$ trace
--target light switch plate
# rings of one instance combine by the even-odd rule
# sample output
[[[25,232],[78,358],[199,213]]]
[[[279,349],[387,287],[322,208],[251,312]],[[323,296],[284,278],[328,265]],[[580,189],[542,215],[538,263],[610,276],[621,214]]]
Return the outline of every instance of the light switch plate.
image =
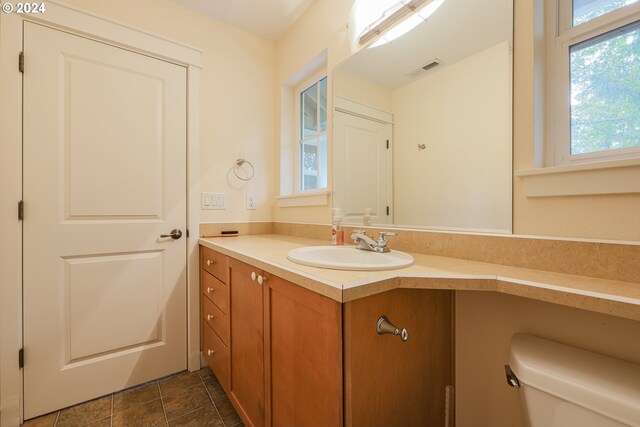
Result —
[[[226,193],[201,192],[201,208],[205,210],[221,210],[226,209]]]

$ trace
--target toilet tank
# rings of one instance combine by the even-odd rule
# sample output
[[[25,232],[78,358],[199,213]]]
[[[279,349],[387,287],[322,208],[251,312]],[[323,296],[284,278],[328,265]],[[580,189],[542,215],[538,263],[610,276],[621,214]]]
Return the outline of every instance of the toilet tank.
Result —
[[[597,427],[640,426],[640,365],[638,365],[525,334],[516,334],[511,339],[509,364],[520,385],[521,399],[527,425],[531,427]]]

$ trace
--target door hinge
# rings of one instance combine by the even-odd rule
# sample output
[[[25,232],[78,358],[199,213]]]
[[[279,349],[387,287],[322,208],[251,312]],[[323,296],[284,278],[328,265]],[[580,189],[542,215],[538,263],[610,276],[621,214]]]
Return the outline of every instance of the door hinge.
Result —
[[[189,229],[186,229],[186,237],[189,238]]]
[[[386,143],[386,148],[389,149],[389,141],[387,138]]]
[[[23,368],[24,366],[24,350],[22,347],[19,351],[18,360],[19,364],[19,368]]]
[[[19,57],[19,71],[20,73],[24,73],[24,52],[20,52]]]
[[[388,216],[390,213],[390,208],[388,205],[386,208],[386,215]]]
[[[24,220],[24,203],[22,200],[18,202],[18,220],[20,221]]]

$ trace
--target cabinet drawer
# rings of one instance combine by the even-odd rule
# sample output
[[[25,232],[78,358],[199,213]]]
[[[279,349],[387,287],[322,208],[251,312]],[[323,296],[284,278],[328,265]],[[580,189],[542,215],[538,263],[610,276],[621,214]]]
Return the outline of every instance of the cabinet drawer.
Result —
[[[224,344],[228,345],[229,341],[229,324],[227,315],[221,311],[218,307],[206,298],[203,298],[203,320],[210,326],[223,342]]]
[[[220,383],[225,390],[229,391],[229,366],[230,358],[228,349],[206,322],[203,322],[203,330],[204,340],[203,353],[209,365]]]
[[[201,267],[216,277],[224,283],[228,283],[229,279],[229,261],[228,257],[201,245]]]
[[[228,314],[228,302],[229,288],[227,285],[216,278],[203,269],[201,272],[201,291],[203,295],[217,305],[220,310],[226,314]]]

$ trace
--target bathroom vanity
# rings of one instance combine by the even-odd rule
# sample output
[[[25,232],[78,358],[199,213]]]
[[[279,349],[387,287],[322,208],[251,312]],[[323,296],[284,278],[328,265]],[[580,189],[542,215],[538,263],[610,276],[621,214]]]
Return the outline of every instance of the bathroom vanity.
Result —
[[[340,301],[340,292],[330,292],[321,284],[312,290],[307,279],[302,286],[273,273],[274,265],[236,253],[236,258],[212,249],[214,243],[200,248],[201,279],[202,353],[246,425],[255,427],[277,425],[314,426],[400,426],[445,425],[445,387],[453,382],[453,300],[451,290],[434,290],[397,289],[345,302]],[[396,335],[377,335],[376,322],[383,315],[410,334],[406,342]]]
[[[453,291],[479,291],[506,294],[640,321],[640,283],[592,277],[495,263],[417,253],[410,249],[411,239],[394,241],[396,247],[409,251],[415,259],[415,265],[397,270],[369,271],[332,270],[297,264],[286,258],[293,249],[327,243],[319,240],[280,234],[265,234],[200,240],[201,247],[204,354],[247,426],[282,425],[410,426],[445,425],[446,385],[454,385]],[[376,334],[376,322],[383,315],[399,328],[408,330],[409,339],[404,343],[399,336]],[[217,292],[211,283],[214,276],[223,299],[219,306],[225,326],[217,330],[215,315],[205,311]],[[514,238],[500,241],[502,245],[538,245],[547,243]],[[566,255],[564,264],[584,265]],[[599,247],[600,251],[619,249]]]

